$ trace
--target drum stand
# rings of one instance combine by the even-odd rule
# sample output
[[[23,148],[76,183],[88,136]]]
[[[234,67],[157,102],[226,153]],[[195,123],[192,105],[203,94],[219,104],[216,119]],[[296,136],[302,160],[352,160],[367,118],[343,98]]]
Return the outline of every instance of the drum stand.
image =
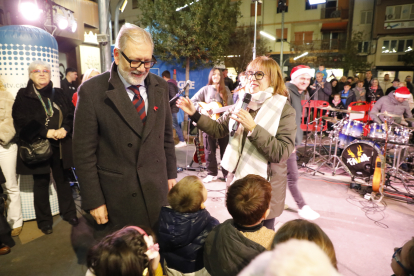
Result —
[[[343,123],[344,123],[344,119],[333,125],[333,128],[338,128],[336,129],[331,131],[330,135],[330,139],[329,156],[327,160],[319,165],[320,166],[316,168],[316,172],[326,164],[328,168],[333,169],[332,176],[336,175],[336,170],[341,166],[345,168],[347,166],[345,166],[343,162],[337,154],[338,150],[339,138],[339,130],[342,129]],[[334,140],[335,142],[335,147],[334,154],[331,154],[332,144]],[[345,169],[343,170],[353,179],[355,178]]]
[[[401,154],[402,150],[407,148],[407,146],[395,145],[394,151],[394,155],[392,167],[388,168],[386,172],[389,176],[401,180],[401,181],[406,189],[408,189],[407,182],[411,181],[409,179],[414,180],[414,177],[406,172],[400,169],[399,168],[403,162],[401,162]]]
[[[317,154],[322,157],[320,153],[316,152],[316,147],[318,135],[317,135],[319,124],[319,120],[323,121],[319,118],[316,118],[314,121],[310,122],[310,124],[314,122],[316,122],[314,129],[314,139],[315,137],[314,143],[313,156],[307,163],[303,163],[302,166],[302,167],[307,169],[307,171],[310,170],[312,170],[314,175],[317,173],[319,173],[323,175],[325,175],[325,173],[321,172],[317,169],[316,170],[308,166],[308,164],[312,164],[314,161],[316,165],[319,162],[315,162],[316,157],[316,153]],[[319,145],[321,148],[322,138],[322,134],[320,140],[320,145]],[[323,126],[321,129],[321,134],[323,130]]]

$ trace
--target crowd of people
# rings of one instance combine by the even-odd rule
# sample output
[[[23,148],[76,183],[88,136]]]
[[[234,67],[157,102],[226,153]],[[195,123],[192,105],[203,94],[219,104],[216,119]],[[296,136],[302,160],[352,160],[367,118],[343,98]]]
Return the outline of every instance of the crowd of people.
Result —
[[[153,54],[154,44],[148,32],[132,24],[124,24],[116,40],[113,63],[110,71],[101,74],[94,68],[85,72],[80,87],[76,87],[77,71],[68,67],[61,89],[52,85],[50,64],[35,60],[28,66],[29,79],[26,87],[19,90],[15,98],[0,84],[0,182],[5,183],[7,198],[0,196],[0,255],[7,254],[14,243],[12,237],[20,234],[23,222],[17,175],[32,175],[34,206],[38,228],[45,234],[53,234],[53,223],[49,200],[50,171],[56,184],[60,215],[75,228],[79,223],[71,188],[65,176],[75,166],[82,199],[82,208],[93,221],[94,235],[99,242],[89,250],[87,259],[88,275],[291,275],[292,269],[302,275],[338,275],[338,264],[333,243],[320,227],[311,221],[321,216],[307,204],[298,187],[297,147],[302,143],[303,134],[301,127],[303,99],[327,101],[337,108],[346,108],[354,101],[376,101],[380,108],[390,102],[383,100],[384,90],[400,104],[406,105],[411,83],[409,79],[402,88],[399,81],[386,79],[381,84],[367,71],[365,80],[345,77],[328,82],[326,69],[321,65],[315,76],[309,66],[301,65],[294,68],[285,84],[280,66],[270,57],[256,57],[234,83],[227,75],[227,71],[214,68],[210,71],[207,84],[191,98],[181,97],[170,102],[179,91],[168,70],[159,77],[149,72],[156,60]],[[187,176],[177,183],[175,147],[187,146],[176,117],[180,107],[203,133],[208,177]],[[206,210],[207,190],[205,185],[218,179],[217,145],[220,149],[220,166],[226,186],[226,207],[232,218],[221,223]],[[394,251],[392,266],[395,275],[412,275],[414,270],[414,238]],[[275,220],[284,211],[287,187],[295,200],[301,219],[289,221],[275,232]],[[213,109],[204,107],[212,102],[228,108],[217,120],[212,119]],[[174,145],[173,128],[177,132],[179,143]],[[1,215],[7,209],[7,218]]]

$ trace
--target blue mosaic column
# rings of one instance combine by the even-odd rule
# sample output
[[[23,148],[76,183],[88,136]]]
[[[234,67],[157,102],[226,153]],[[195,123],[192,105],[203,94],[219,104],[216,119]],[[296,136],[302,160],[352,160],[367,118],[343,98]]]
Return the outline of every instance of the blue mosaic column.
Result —
[[[41,60],[49,63],[51,70],[51,79],[55,87],[60,87],[59,62],[58,45],[56,39],[43,29],[31,26],[26,26],[12,25],[8,26],[0,27],[0,75],[8,91],[16,95],[19,89],[26,87],[29,78],[28,69],[29,64],[36,60]]]

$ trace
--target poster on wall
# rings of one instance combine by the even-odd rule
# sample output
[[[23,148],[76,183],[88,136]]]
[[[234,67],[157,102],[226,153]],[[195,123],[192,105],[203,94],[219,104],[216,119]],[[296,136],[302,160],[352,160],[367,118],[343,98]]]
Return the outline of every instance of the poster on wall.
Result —
[[[88,69],[97,69],[100,73],[101,69],[100,54],[100,49],[97,47],[92,46],[80,45],[80,53],[81,71],[83,75]]]

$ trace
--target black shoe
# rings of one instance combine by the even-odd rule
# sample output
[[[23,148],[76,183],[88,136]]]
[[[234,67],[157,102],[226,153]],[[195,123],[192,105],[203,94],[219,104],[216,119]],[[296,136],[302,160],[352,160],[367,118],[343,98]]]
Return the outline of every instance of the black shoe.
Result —
[[[42,227],[41,230],[44,234],[49,235],[47,234],[52,234],[53,232],[52,226],[50,225],[49,225]]]
[[[72,218],[68,220],[69,224],[71,224],[73,226],[77,226],[79,223],[79,221],[77,217],[73,217],[75,218]]]

